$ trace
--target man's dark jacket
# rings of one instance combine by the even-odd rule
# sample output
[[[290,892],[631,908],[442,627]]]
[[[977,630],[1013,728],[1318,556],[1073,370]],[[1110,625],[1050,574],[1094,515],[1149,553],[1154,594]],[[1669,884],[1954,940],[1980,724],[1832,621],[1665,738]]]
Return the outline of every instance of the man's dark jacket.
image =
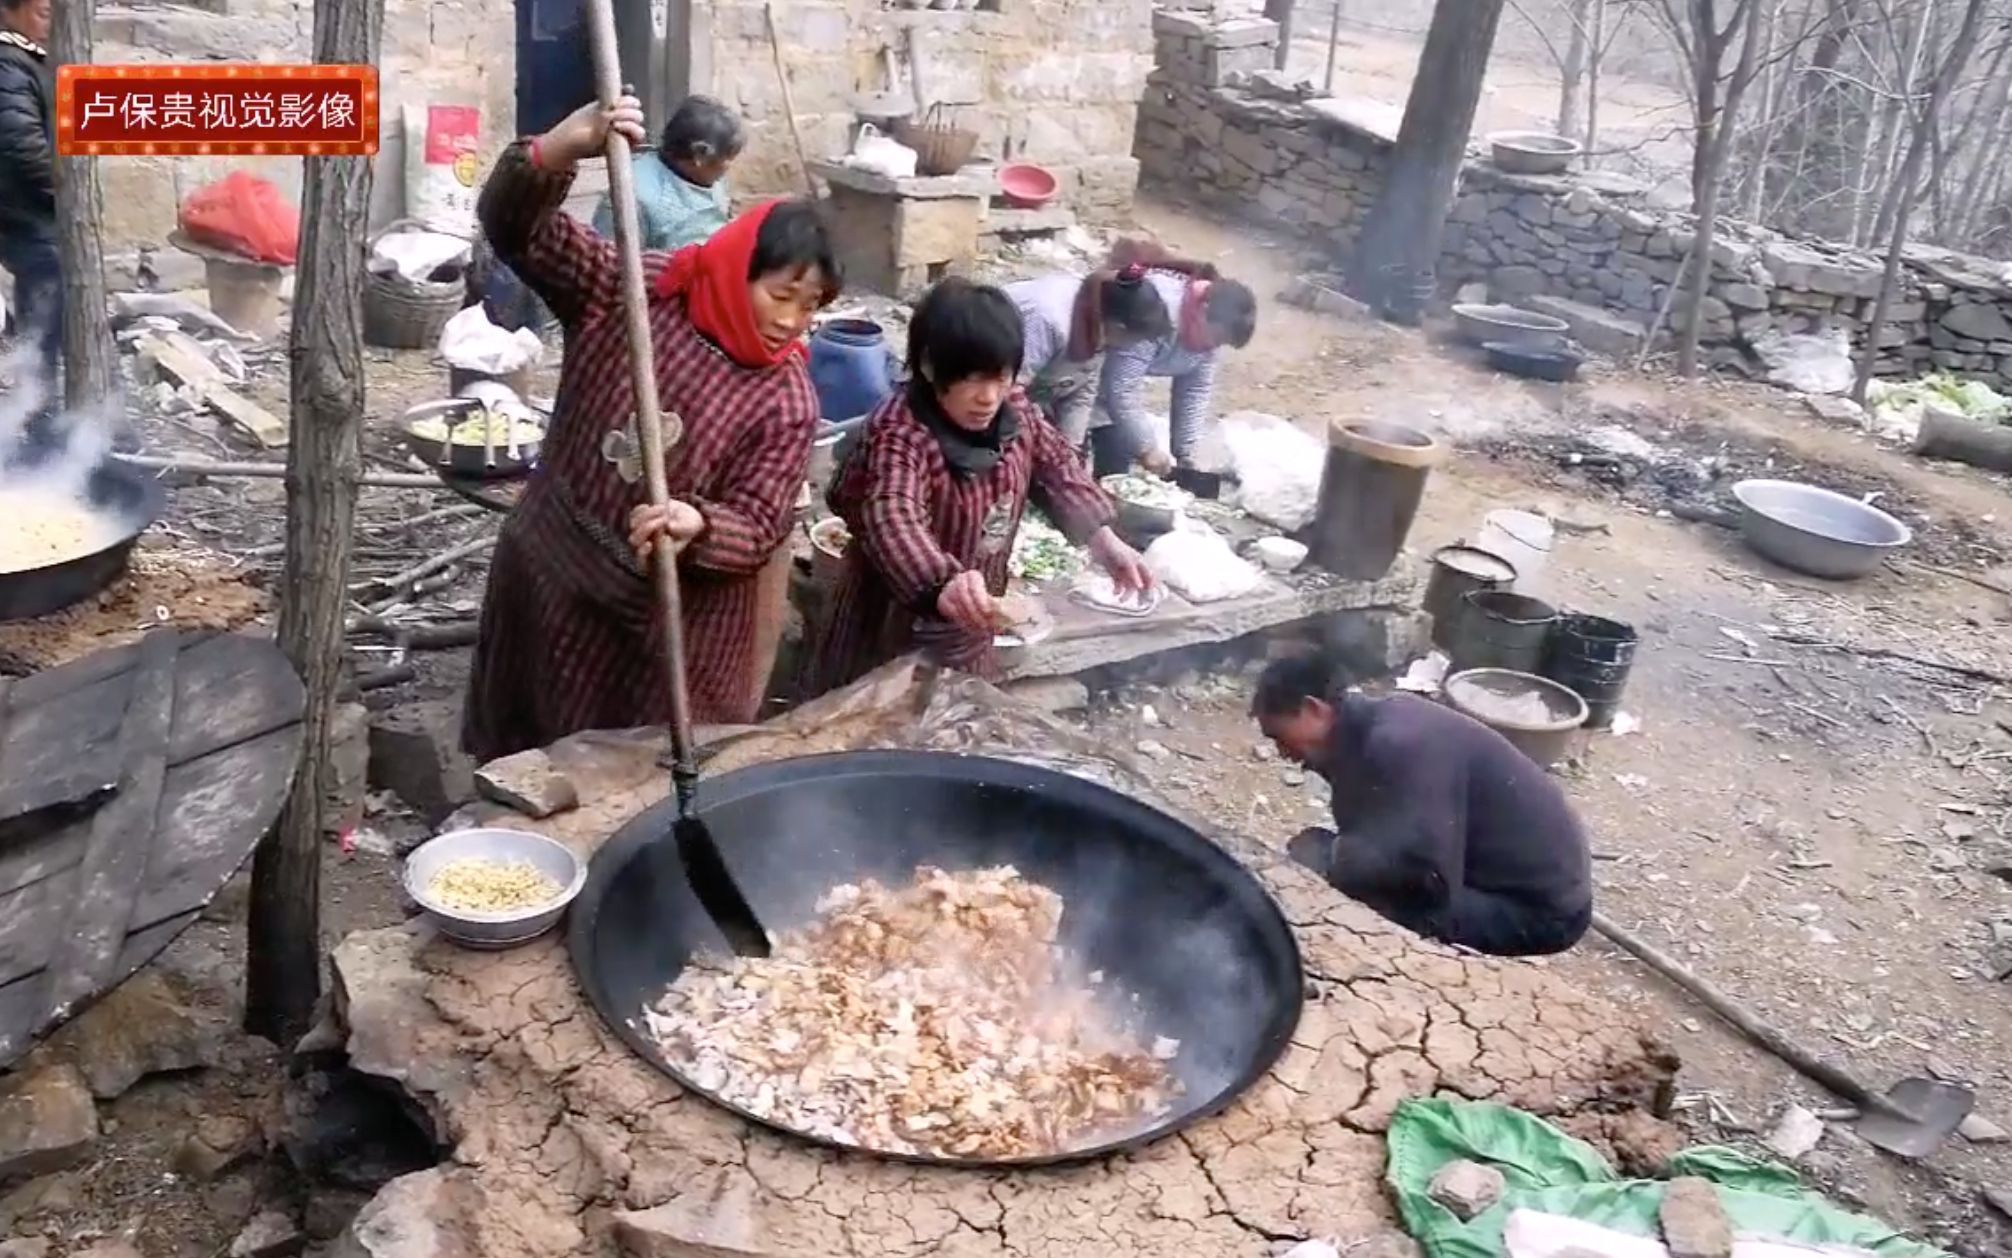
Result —
[[[54,168],[54,71],[45,50],[13,32],[0,32],[0,251],[33,241],[52,242],[55,236]]]

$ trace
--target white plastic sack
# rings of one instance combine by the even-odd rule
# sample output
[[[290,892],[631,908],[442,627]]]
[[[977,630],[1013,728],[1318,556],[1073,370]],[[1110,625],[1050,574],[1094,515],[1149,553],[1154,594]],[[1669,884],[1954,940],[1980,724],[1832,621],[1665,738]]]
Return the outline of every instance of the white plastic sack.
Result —
[[[1503,1241],[1510,1258],[1566,1258],[1586,1254],[1598,1255],[1602,1258],[1668,1258],[1668,1249],[1658,1241],[1629,1235],[1574,1218],[1518,1208],[1511,1212],[1504,1225]]]
[[[528,329],[505,331],[490,321],[480,304],[465,308],[448,321],[443,329],[438,350],[451,367],[498,376],[508,375],[536,363],[542,351],[542,342]]]
[[[466,105],[430,104],[403,106],[406,217],[431,230],[471,241],[477,233],[475,207],[477,194],[481,117],[479,108]]]
[[[1155,540],[1142,557],[1147,567],[1158,580],[1196,604],[1239,598],[1255,590],[1264,579],[1258,569],[1236,555],[1226,540],[1206,525],[1196,524],[1183,518],[1176,529]]]
[[[372,273],[395,273],[415,282],[425,282],[440,267],[452,265],[468,266],[472,260],[472,245],[468,239],[424,229],[410,229],[389,232],[374,243],[367,264]]]
[[[1768,369],[1766,380],[1801,393],[1831,395],[1849,392],[1855,382],[1856,369],[1848,335],[1843,329],[1833,328],[1820,333],[1806,334],[1766,334],[1753,342],[1753,350]]]
[[[916,151],[884,135],[873,124],[862,124],[852,150],[845,160],[847,165],[872,171],[893,179],[911,178],[916,174],[919,157]]]
[[[1225,417],[1219,428],[1234,461],[1239,488],[1239,505],[1250,515],[1291,534],[1310,524],[1315,514],[1326,452],[1320,440],[1278,416],[1245,410]]]

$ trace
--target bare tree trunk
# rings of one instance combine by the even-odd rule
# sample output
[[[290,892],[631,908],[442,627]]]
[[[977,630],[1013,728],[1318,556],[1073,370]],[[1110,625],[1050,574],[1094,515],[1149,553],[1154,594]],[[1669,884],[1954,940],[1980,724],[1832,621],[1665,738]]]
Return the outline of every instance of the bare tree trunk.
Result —
[[[1860,355],[1852,396],[1860,405],[1864,405],[1879,353],[1879,340],[1896,292],[1908,226],[1915,201],[1912,191],[1931,141],[1931,133],[1944,100],[1970,59],[1986,0],[1967,0],[1958,34],[1941,65],[1930,82],[1925,103],[1920,108],[1896,187],[1908,190],[1893,209],[1882,278]]]
[[[1774,139],[1775,111],[1777,106],[1775,50],[1778,25],[1782,0],[1763,0],[1768,11],[1763,28],[1762,63],[1761,116],[1754,130],[1755,148],[1749,159],[1747,221],[1758,223],[1762,220]]]
[[[1601,75],[1606,49],[1606,32],[1607,0],[1590,0],[1590,51],[1587,67],[1586,125],[1583,139],[1585,164],[1590,168],[1594,162],[1598,141],[1598,131]]]
[[[2012,96],[2012,78],[2008,78],[2006,62],[2012,51],[2012,39],[2005,39],[1994,49],[1985,78],[1985,86],[1979,89],[1953,147],[1959,161],[1967,154],[1970,161],[1956,196],[1953,217],[1941,236],[1941,244],[1959,247],[1965,242],[1975,218],[1986,170],[2003,147],[2008,98]]]
[[[1434,273],[1445,222],[1455,191],[1505,0],[1437,0],[1383,189],[1366,220],[1348,270],[1347,290],[1387,318],[1408,323],[1417,321],[1420,291]]]
[[[71,412],[92,414],[117,401],[116,352],[108,321],[101,238],[102,198],[95,156],[55,157],[58,252],[63,287],[62,348],[64,364],[63,398]],[[56,64],[89,64],[93,59],[94,0],[67,0],[54,6],[50,56]],[[122,423],[123,416],[96,414],[99,420]]]
[[[2012,143],[2012,110],[2008,110],[2008,97],[2012,97],[2012,79],[2005,78],[1994,77],[1992,90],[1994,98],[1990,108],[1992,121],[1981,149],[1975,158],[1958,199],[1958,223],[1948,243],[1960,247],[1969,245],[1980,224],[1980,220],[2002,179],[2008,143]]]
[[[1891,193],[1898,179],[1896,163],[1900,161],[1909,130],[1907,120],[1913,116],[1913,99],[1919,91],[1930,31],[1934,23],[1936,0],[1923,0],[1923,5],[1912,33],[1908,52],[1900,71],[1899,93],[1889,102],[1885,111],[1886,147],[1878,169],[1888,192],[1883,197],[1864,244],[1879,240],[1889,234],[1891,218],[1901,200],[1912,198],[1911,188],[1901,199]]]
[[[1329,39],[1323,83],[1323,93],[1331,95],[1333,91],[1339,40],[1344,11],[1344,0],[1332,0],[1328,39]]]
[[[1709,291],[1721,190],[1735,134],[1739,110],[1754,73],[1760,42],[1759,28],[1763,0],[1744,0],[1733,15],[1741,43],[1738,59],[1724,90],[1724,104],[1714,115],[1701,112],[1695,167],[1697,174],[1695,261],[1685,302],[1684,316],[1677,347],[1677,371],[1683,377],[1695,375],[1704,318],[1704,300]],[[1692,0],[1697,27],[1699,101],[1710,99],[1717,93],[1720,66],[1734,27],[1717,31],[1714,0]]]
[[[1560,68],[1560,95],[1555,130],[1559,136],[1578,137],[1578,121],[1581,113],[1580,94],[1585,76],[1590,47],[1588,23],[1590,9],[1595,0],[1572,0],[1567,16],[1571,27],[1568,46]]]
[[[372,168],[368,157],[311,157],[306,159],[297,293],[290,339],[291,396],[284,576],[278,628],[279,644],[305,682],[307,698],[302,755],[281,817],[256,850],[248,925],[246,1028],[289,1048],[310,1025],[321,982],[319,897],[330,730],[344,663],[343,635],[365,399],[361,309]],[[375,64],[379,50],[384,0],[315,0],[314,55],[318,63]]]

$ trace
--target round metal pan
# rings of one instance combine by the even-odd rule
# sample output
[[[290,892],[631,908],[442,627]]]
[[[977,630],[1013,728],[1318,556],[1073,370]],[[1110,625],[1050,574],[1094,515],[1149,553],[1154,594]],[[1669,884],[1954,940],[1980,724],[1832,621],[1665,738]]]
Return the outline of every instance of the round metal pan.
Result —
[[[1170,1113],[1150,1127],[1088,1145],[1011,1161],[908,1156],[840,1145],[762,1119],[701,1088],[668,1062],[641,1024],[642,1008],[657,1001],[694,952],[727,949],[685,879],[671,835],[676,806],[666,801],[627,824],[596,854],[569,923],[570,951],[579,980],[605,1022],[630,1048],[687,1089],[747,1119],[815,1143],[909,1162],[968,1167],[1026,1166],[1085,1161],[1145,1145],[1221,1110],[1264,1074],[1284,1050],[1302,1012],[1303,978],[1296,940],[1276,904],[1244,866],[1189,825],[1100,785],[1043,768],[995,759],[917,751],[873,751],[793,758],[706,780],[700,806],[744,892],[771,931],[808,920],[817,898],[835,885],[869,877],[904,885],[921,862],[956,870],[1008,864],[1064,897],[1063,944],[1087,968],[1104,970],[1106,984],[1137,993],[1145,1029],[1182,1041],[1172,1066],[1187,1088]]]
[[[0,622],[28,619],[52,613],[98,593],[123,573],[138,537],[164,512],[167,496],[161,483],[149,472],[110,460],[93,470],[85,489],[93,509],[120,522],[122,533],[119,539],[91,554],[39,568],[0,574]]]
[[[478,408],[479,402],[456,398],[421,405],[407,412],[401,421],[400,430],[405,441],[417,457],[429,468],[460,479],[501,479],[524,475],[536,461],[542,441],[518,442],[516,457],[510,457],[506,426],[490,450],[478,444],[447,442],[420,435],[413,430],[415,424],[429,417],[445,417],[451,429],[456,414]]]

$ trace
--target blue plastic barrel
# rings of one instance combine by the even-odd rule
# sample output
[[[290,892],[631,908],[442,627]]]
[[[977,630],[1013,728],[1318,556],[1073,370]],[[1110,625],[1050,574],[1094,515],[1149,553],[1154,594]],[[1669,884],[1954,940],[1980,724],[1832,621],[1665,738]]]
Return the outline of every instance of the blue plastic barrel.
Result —
[[[834,422],[855,418],[866,414],[893,391],[892,365],[880,324],[860,319],[839,319],[823,325],[811,338],[809,369],[819,400],[821,417]]]

